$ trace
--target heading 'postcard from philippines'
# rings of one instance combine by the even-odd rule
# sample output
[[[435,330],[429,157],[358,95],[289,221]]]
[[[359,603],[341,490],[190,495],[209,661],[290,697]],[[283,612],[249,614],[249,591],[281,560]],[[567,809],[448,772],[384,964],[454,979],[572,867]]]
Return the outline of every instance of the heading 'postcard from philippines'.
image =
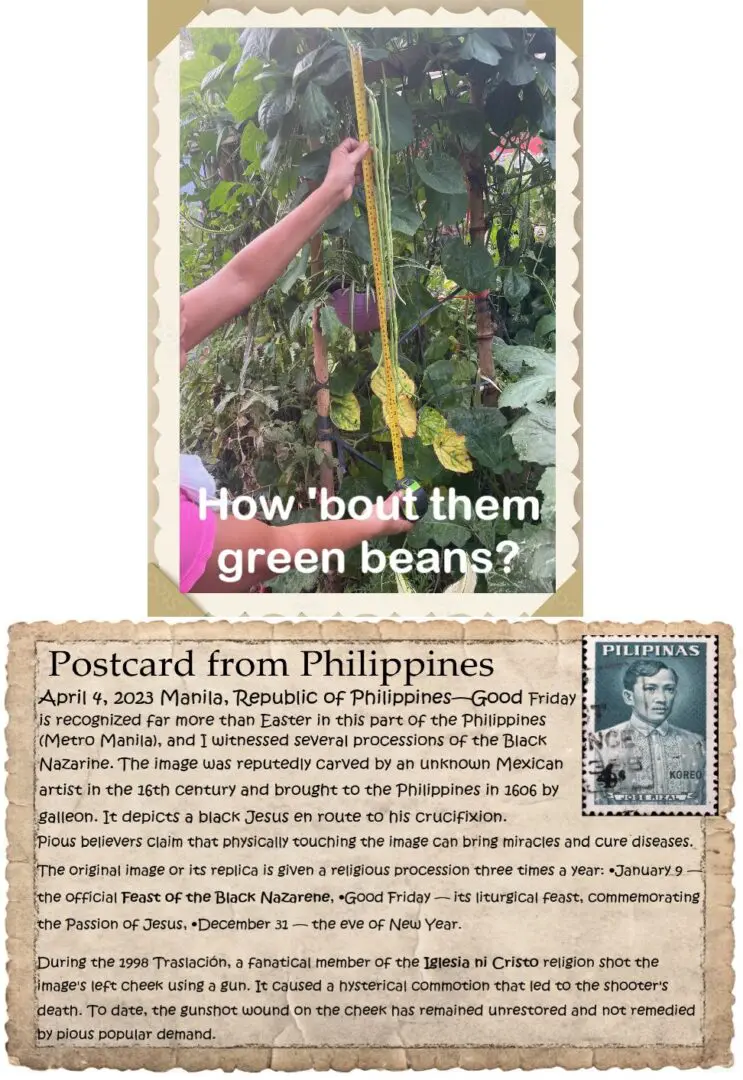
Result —
[[[480,7],[393,4],[378,12],[306,3],[284,11],[185,0],[150,7],[151,131],[151,397],[149,614],[424,614],[563,615],[581,612],[579,387],[580,3],[519,0]]]

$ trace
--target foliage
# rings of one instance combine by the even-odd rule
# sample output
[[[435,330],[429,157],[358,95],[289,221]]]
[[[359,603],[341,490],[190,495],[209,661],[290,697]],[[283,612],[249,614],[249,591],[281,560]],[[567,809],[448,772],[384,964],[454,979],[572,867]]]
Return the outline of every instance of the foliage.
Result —
[[[535,495],[543,505],[540,522],[422,522],[405,538],[382,541],[378,546],[494,548],[507,537],[522,545],[509,574],[479,575],[477,590],[549,590],[554,574],[555,348],[554,39],[550,31],[486,29],[389,29],[349,30],[364,52],[366,81],[376,96],[382,127],[390,136],[390,218],[400,344],[397,394],[407,471],[428,488],[437,485],[470,496]],[[357,188],[352,199],[327,221],[322,238],[324,272],[312,275],[307,247],[244,319],[215,333],[188,365],[182,380],[181,436],[184,450],[199,453],[233,495],[264,489],[297,496],[303,506],[324,454],[315,445],[315,400],[310,319],[317,305],[330,359],[331,418],[343,440],[377,464],[380,472],[340,445],[335,459],[341,496],[384,494],[394,483],[378,335],[355,334],[338,321],[331,294],[341,285],[371,296],[370,250],[363,188]],[[214,273],[257,235],[301,202],[325,175],[331,147],[356,130],[346,37],[342,30],[247,29],[189,30],[181,66],[181,278],[184,291]],[[493,352],[498,408],[483,405],[472,294],[486,291],[496,330]],[[396,590],[393,572],[361,578],[357,553],[348,553],[344,590]],[[471,245],[467,207],[474,191],[483,196],[486,246]],[[406,575],[415,591],[442,591],[461,577],[458,572]],[[531,138],[539,136],[546,152],[535,153]],[[436,308],[437,300],[458,287],[460,292]]]

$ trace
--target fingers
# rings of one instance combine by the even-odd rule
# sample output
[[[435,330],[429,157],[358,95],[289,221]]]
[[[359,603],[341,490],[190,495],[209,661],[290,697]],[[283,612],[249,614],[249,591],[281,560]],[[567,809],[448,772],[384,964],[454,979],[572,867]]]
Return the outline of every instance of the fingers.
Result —
[[[354,140],[350,139],[341,144],[344,146],[349,142],[354,143],[354,147],[348,149],[348,153],[349,161],[355,165],[359,164],[366,156],[369,152],[370,148],[369,143],[365,141],[360,144]]]

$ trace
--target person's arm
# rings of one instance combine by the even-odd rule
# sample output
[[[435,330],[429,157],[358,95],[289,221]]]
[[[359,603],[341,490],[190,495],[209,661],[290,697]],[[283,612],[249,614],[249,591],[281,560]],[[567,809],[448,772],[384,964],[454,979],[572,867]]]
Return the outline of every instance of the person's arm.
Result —
[[[348,138],[332,152],[325,181],[283,219],[257,237],[211,278],[184,295],[181,302],[181,331],[182,367],[184,355],[221,325],[237,315],[268,289],[286,268],[297,253],[318,231],[326,219],[352,194],[358,166],[369,150],[368,144]]]
[[[393,492],[384,503],[384,517],[374,512],[370,518],[360,521],[349,519],[338,521],[309,522],[282,526],[271,526],[259,521],[241,521],[233,517],[217,520],[215,544],[204,574],[193,588],[192,592],[243,592],[277,574],[267,566],[268,553],[277,549],[285,550],[293,558],[300,549],[309,549],[320,554],[325,550],[338,549],[345,552],[367,540],[409,531],[414,525],[402,516],[401,495]],[[247,569],[247,549],[264,549],[264,554],[255,558],[255,573],[244,573],[238,582],[226,582],[220,579],[219,560],[221,552],[228,550],[241,551]],[[395,501],[399,504],[399,518],[386,520]]]

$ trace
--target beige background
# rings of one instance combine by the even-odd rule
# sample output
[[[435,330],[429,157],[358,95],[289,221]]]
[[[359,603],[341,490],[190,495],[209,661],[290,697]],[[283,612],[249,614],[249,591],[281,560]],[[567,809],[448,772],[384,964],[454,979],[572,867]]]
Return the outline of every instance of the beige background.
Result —
[[[727,1062],[730,1027],[730,830],[725,818],[586,818],[580,813],[581,633],[627,633],[629,628],[572,623],[511,625],[474,623],[433,625],[245,624],[31,626],[14,630],[12,645],[10,820],[11,1053],[26,1064],[98,1064],[272,1067],[463,1064],[707,1064]],[[280,861],[330,867],[359,861],[394,865],[432,863],[594,866],[598,872],[591,877],[489,878],[322,879],[313,877],[219,879],[215,888],[329,891],[335,898],[333,917],[440,918],[461,924],[451,930],[341,931],[321,934],[305,926],[266,936],[232,932],[74,935],[39,929],[35,948],[49,956],[85,951],[139,955],[291,955],[440,956],[515,955],[658,956],[661,966],[651,972],[620,971],[614,978],[668,978],[668,995],[642,993],[640,1004],[697,1004],[696,1018],[470,1018],[333,1020],[319,1017],[211,1020],[223,1049],[35,1047],[31,974],[34,943],[33,886],[34,811],[71,808],[70,798],[32,798],[34,750],[39,738],[32,697],[51,684],[55,691],[80,688],[80,680],[47,679],[49,642],[61,642],[75,656],[180,656],[193,647],[196,673],[214,647],[224,655],[285,657],[291,674],[278,679],[210,680],[208,685],[254,689],[379,687],[378,679],[298,679],[300,649],[327,648],[339,657],[364,645],[381,656],[495,657],[496,674],[488,679],[418,679],[414,686],[463,694],[479,689],[555,691],[578,694],[574,706],[519,706],[521,712],[545,712],[548,725],[509,731],[547,733],[547,745],[535,753],[563,761],[561,771],[533,773],[423,770],[421,763],[432,756],[525,756],[535,751],[499,748],[330,750],[280,749],[273,756],[405,756],[416,763],[390,782],[497,782],[502,790],[494,806],[508,817],[506,825],[397,825],[426,835],[674,836],[690,838],[694,847],[667,851],[622,849],[620,861],[627,865],[680,864],[684,872],[679,879],[618,878],[607,872],[618,856],[605,849],[494,851],[377,849],[274,853],[197,852],[199,864]],[[75,799],[74,809],[148,808],[168,804],[178,811],[258,805],[259,809],[343,809],[347,798],[234,801],[205,797],[188,799]],[[722,813],[730,810],[731,750],[731,639],[726,627],[650,625],[645,632],[720,634],[720,784]],[[453,902],[453,888],[502,891],[513,889],[578,893],[586,902],[567,905],[478,905]],[[118,834],[221,835],[223,827],[181,822],[168,825],[45,825],[36,832],[69,836],[71,831]],[[591,890],[703,892],[702,904],[601,906],[586,901]],[[193,853],[106,849],[80,853],[57,848],[47,862],[189,861]],[[161,918],[215,916],[286,918],[286,909],[193,907],[177,909],[161,902],[136,913]],[[227,827],[227,832],[377,834],[388,839],[391,826],[312,824],[302,826]],[[118,689],[207,688],[202,676],[189,679],[88,680],[107,699]],[[179,749],[117,751],[75,747],[55,752],[68,755],[258,756],[262,751]],[[338,897],[349,884],[354,890],[431,892],[425,903],[410,899],[344,908]],[[240,784],[240,773],[200,772],[134,775],[133,779]],[[343,773],[316,770],[298,776],[245,773],[245,782],[344,782]],[[132,881],[64,879],[76,888],[153,890],[170,886],[140,878]],[[505,784],[559,783],[557,798],[507,798]],[[482,795],[468,799],[419,798],[408,809],[488,806]],[[637,995],[599,992],[575,995],[580,1003],[637,1003]],[[343,711],[382,714],[434,713],[434,706],[347,708]],[[123,917],[112,904],[74,911],[62,900],[60,915]],[[440,977],[514,978],[506,973],[447,970],[425,974]],[[289,920],[307,924],[321,912],[314,904],[290,910]],[[407,804],[362,798],[350,800],[363,812]],[[543,969],[514,976],[577,979],[578,973]],[[152,707],[143,711],[209,713],[214,707]],[[312,993],[285,997],[289,1004],[315,1007],[319,996]],[[84,774],[72,770],[43,776],[45,783],[76,780]],[[528,995],[488,995],[492,1003],[530,1002]],[[44,1028],[75,1024],[98,1028],[98,1023],[48,1019]],[[550,1005],[566,1000],[554,987],[540,998]],[[384,1004],[385,995],[366,993],[357,1000]],[[452,714],[471,706],[455,701],[440,710]],[[344,1003],[355,998],[322,990],[320,995]],[[316,706],[299,707],[267,711],[315,713]],[[200,1027],[206,1022],[167,1020],[167,1025]],[[205,890],[202,877],[177,887]],[[455,998],[473,1004],[484,999],[473,992]],[[150,1017],[136,1025],[162,1027],[164,1021]],[[492,706],[475,711],[514,712],[514,707]],[[148,1008],[155,999],[144,992],[137,1000]],[[46,901],[41,914],[53,917],[55,905]],[[603,982],[607,972],[579,972]],[[424,1002],[438,1005],[448,997],[433,995]],[[369,734],[369,725],[346,730]],[[284,1003],[280,993],[265,1001]],[[339,978],[361,977],[341,970]]]
[[[376,10],[373,5],[356,5],[353,10],[331,4],[314,10],[308,2],[288,9],[268,4],[264,10],[241,4],[197,4],[175,0],[151,12],[150,35],[153,117],[151,256],[150,356],[151,360],[151,457],[149,615],[208,614],[226,616],[328,616],[576,615],[582,612],[580,545],[579,325],[580,278],[579,247],[580,178],[579,83],[581,4],[575,3],[492,4],[486,11],[454,3],[448,9],[424,3],[407,9],[401,2]],[[178,331],[177,123],[178,109],[178,45],[176,35],[179,25],[311,25],[392,23],[397,18],[401,24],[552,25],[558,30],[557,148],[558,316],[558,389],[556,594],[502,594],[421,596],[402,594],[333,594],[329,609],[329,594],[180,595],[174,584],[178,578],[177,476],[178,472],[178,370],[174,361]]]

